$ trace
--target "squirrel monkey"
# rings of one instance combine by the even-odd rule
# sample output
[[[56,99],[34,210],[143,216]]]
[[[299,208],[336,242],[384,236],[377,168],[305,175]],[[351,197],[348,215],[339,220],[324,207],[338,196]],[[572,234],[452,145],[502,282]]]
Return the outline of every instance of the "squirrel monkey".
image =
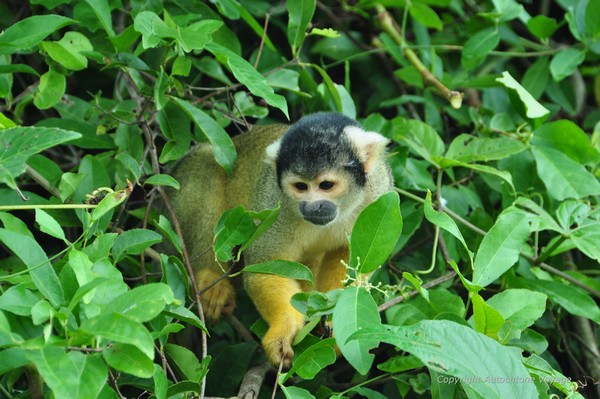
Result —
[[[180,163],[174,174],[181,184],[181,189],[172,199],[196,273],[197,284],[201,290],[212,284],[223,274],[216,261],[211,247],[214,227],[224,210],[240,205],[255,211],[276,207],[280,203],[280,213],[274,224],[244,252],[244,263],[251,264],[278,259],[300,262],[311,269],[317,290],[325,292],[342,286],[347,271],[341,261],[348,261],[348,237],[360,211],[385,193],[393,189],[393,180],[384,156],[388,139],[377,133],[364,131],[355,120],[337,113],[316,113],[302,118],[292,126],[281,125],[257,126],[250,131],[234,138],[239,161],[233,174],[229,177],[214,160],[210,145],[200,145]],[[298,281],[273,275],[244,273],[244,286],[269,328],[262,341],[265,352],[271,362],[289,367],[293,356],[292,343],[296,334],[304,325],[303,315],[292,307],[290,300],[293,295],[310,287]],[[214,320],[222,314],[230,314],[235,306],[235,290],[229,279],[223,279],[201,296],[206,317]]]

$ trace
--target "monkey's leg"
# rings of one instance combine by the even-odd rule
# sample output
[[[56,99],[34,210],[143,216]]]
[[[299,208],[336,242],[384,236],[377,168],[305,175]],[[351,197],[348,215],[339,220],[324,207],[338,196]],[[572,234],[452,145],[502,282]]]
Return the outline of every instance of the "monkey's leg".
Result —
[[[346,278],[347,272],[346,268],[342,262],[343,261],[347,263],[348,259],[348,248],[343,247],[327,253],[323,259],[319,267],[315,272],[315,288],[319,291],[326,292],[343,286],[343,282]]]
[[[292,343],[297,333],[304,325],[303,315],[293,308],[290,302],[292,296],[301,291],[300,284],[295,280],[272,275],[246,274],[245,279],[246,289],[262,317],[269,324],[269,328],[262,341],[265,352],[268,358],[273,364],[278,365],[282,360],[285,367],[290,367],[293,355]]]

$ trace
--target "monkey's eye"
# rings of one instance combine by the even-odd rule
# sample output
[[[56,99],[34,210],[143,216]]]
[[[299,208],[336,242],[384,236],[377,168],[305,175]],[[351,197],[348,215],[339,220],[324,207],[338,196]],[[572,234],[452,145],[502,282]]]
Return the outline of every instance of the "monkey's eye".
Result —
[[[331,189],[334,187],[335,183],[330,181],[324,181],[319,184],[319,188],[322,190],[326,191]]]
[[[308,189],[308,185],[305,183],[301,182],[297,182],[292,185],[299,191],[306,191]]]

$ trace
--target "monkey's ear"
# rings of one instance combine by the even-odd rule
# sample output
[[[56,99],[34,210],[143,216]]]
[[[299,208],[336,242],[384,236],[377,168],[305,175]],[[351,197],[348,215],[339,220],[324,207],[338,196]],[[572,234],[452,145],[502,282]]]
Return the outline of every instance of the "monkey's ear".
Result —
[[[274,142],[267,147],[265,151],[266,156],[264,161],[271,164],[275,165],[279,152],[281,144],[281,139],[278,139],[278,140]]]
[[[353,126],[347,126],[344,130],[347,135],[356,148],[358,157],[364,165],[366,173],[369,173],[373,165],[375,165],[382,156],[385,151],[386,147],[390,140],[378,133],[365,131],[359,127]]]

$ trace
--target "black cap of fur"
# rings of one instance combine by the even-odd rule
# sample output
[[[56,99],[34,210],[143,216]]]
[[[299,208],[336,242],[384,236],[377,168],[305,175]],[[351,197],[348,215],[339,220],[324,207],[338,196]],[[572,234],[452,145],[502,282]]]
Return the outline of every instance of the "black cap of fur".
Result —
[[[360,187],[366,185],[366,178],[363,165],[356,153],[351,141],[344,133],[344,128],[348,126],[362,127],[355,120],[342,114],[330,112],[326,113],[322,112],[305,116],[289,128],[282,139],[276,162],[278,184],[281,186],[281,176],[283,172],[288,170],[308,179],[313,179],[319,174],[327,170],[336,169],[344,169],[348,171]]]

